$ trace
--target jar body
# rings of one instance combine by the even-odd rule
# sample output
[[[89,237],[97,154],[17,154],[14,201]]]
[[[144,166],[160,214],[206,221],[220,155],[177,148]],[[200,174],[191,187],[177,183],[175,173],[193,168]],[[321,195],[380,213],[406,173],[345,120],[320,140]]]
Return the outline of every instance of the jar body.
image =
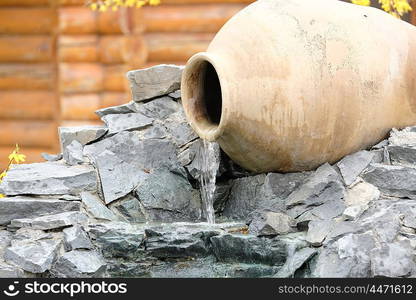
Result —
[[[392,127],[401,127],[416,124],[416,51],[416,34],[414,26],[394,18],[380,10],[350,4],[338,1],[316,0],[260,0],[250,5],[232,18],[218,33],[205,53],[196,54],[188,62],[182,78],[182,101],[189,122],[201,138],[217,141],[225,152],[236,162],[249,170],[257,172],[278,171],[285,172],[311,170],[326,162],[333,163],[346,155],[375,144],[384,137]]]

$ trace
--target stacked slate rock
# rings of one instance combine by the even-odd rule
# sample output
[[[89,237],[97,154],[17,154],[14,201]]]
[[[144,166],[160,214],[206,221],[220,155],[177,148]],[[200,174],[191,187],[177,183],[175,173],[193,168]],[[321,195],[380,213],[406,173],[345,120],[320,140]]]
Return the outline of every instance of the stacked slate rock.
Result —
[[[349,155],[333,165],[325,164],[312,172],[252,174],[235,164],[214,144],[214,154],[217,179],[214,204],[218,223],[206,224],[200,192],[200,179],[204,152],[202,142],[188,125],[181,105],[180,80],[183,66],[161,65],[147,69],[131,71],[127,74],[132,90],[133,100],[126,104],[96,111],[103,121],[104,126],[65,127],[58,129],[63,153],[56,155],[44,154],[45,162],[13,166],[0,185],[0,192],[8,196],[0,200],[0,277],[374,277],[415,277],[416,218],[416,128],[393,129],[389,138],[370,149]]]

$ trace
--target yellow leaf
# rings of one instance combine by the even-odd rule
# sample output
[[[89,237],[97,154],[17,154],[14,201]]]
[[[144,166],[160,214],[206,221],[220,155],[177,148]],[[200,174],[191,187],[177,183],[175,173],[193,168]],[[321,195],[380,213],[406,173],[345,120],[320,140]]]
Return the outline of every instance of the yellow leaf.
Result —
[[[5,177],[7,173],[5,172],[7,171],[3,171],[0,175],[0,181]]]
[[[0,198],[4,198],[5,196],[6,195],[0,194]]]
[[[352,0],[350,1],[354,4],[365,6],[369,6],[371,5],[371,1],[369,0]]]

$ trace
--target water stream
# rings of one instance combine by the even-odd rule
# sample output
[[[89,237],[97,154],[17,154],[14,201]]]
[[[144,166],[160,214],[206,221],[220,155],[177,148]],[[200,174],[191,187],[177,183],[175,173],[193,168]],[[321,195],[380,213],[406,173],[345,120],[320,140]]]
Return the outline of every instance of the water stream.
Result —
[[[215,142],[210,142],[203,139],[203,145],[201,149],[201,162],[202,162],[200,179],[201,187],[201,195],[203,206],[204,212],[208,223],[212,224],[215,223],[215,213],[213,205],[213,197],[215,192],[216,184],[216,175],[219,165],[218,167],[219,162],[216,156],[215,146]]]

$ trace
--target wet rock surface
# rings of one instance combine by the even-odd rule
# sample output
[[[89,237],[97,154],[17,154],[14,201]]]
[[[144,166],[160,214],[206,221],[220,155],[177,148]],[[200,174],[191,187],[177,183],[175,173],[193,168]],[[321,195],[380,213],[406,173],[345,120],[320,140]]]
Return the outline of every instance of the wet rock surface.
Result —
[[[128,73],[133,89],[134,101],[118,106],[101,109],[97,113],[106,125],[91,127],[60,127],[62,155],[46,156],[47,162],[14,166],[0,184],[0,193],[7,195],[0,200],[0,262],[0,277],[416,277],[415,261],[416,239],[416,128],[392,129],[389,138],[369,149],[350,154],[332,165],[325,164],[310,172],[253,174],[236,165],[217,145],[213,145],[210,165],[216,181],[213,199],[217,224],[205,223],[204,206],[202,202],[201,177],[204,167],[204,144],[195,134],[187,122],[180,101],[179,87],[181,67],[167,65]]]

